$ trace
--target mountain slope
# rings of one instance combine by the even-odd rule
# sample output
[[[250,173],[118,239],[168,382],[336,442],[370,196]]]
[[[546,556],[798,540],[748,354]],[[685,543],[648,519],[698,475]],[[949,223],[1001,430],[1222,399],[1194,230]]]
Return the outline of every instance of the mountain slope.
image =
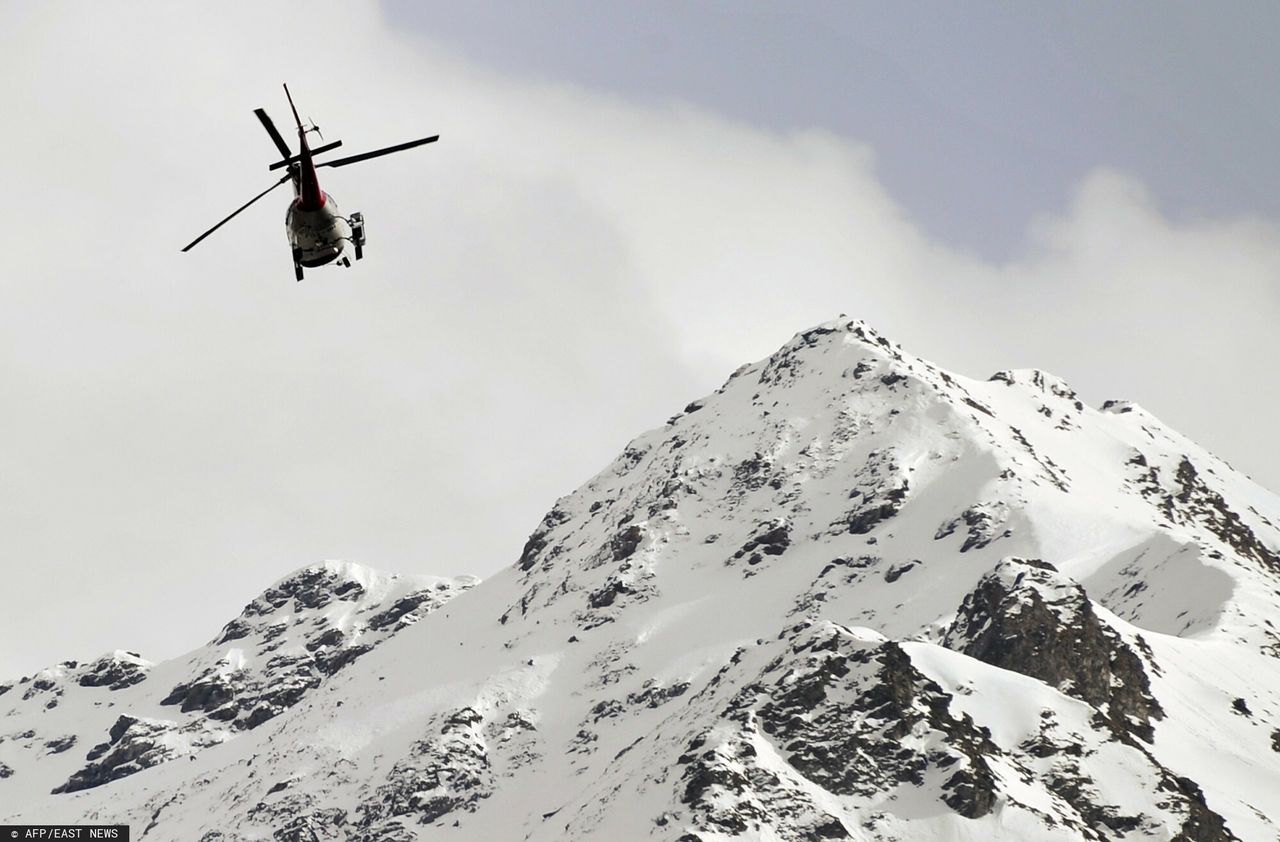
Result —
[[[8,768],[23,770],[6,778],[2,803],[15,805],[47,795],[89,790],[178,758],[190,758],[267,723],[325,685],[334,674],[474,584],[474,580],[386,575],[349,563],[329,562],[301,570],[278,582],[253,601],[206,646],[167,663],[152,664],[133,652],[114,651],[91,663],[64,662],[14,684],[0,684],[0,704],[6,707],[0,733],[0,754]]]
[[[860,322],[839,321],[803,332],[768,359],[739,369],[719,390],[628,445],[616,461],[549,511],[513,566],[481,584],[437,582],[443,596],[385,634],[373,623],[412,591],[364,587],[362,609],[344,609],[353,574],[321,576],[304,600],[272,588],[207,647],[177,661],[149,667],[133,657],[26,681],[0,697],[14,707],[1,726],[0,818],[123,820],[153,839],[929,839],[1045,839],[1273,840],[1280,832],[1280,637],[1271,619],[1280,603],[1280,500],[1130,403],[1088,409],[1062,381],[1037,371],[1009,371],[976,383],[910,355]],[[84,689],[44,711],[36,685],[91,674],[112,685],[149,672],[108,711]],[[300,631],[281,661],[265,651],[279,622]],[[56,764],[39,753],[56,731],[78,736]]]

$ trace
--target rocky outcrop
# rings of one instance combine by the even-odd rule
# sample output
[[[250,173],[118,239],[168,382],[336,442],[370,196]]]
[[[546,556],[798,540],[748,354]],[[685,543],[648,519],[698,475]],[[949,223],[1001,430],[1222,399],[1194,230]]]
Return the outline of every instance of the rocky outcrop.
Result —
[[[1160,705],[1153,696],[1142,657],[1094,613],[1093,605],[1081,587],[1050,564],[1034,559],[1008,558],[996,566],[965,599],[943,638],[943,645],[987,663],[1035,678],[1096,707],[1114,732],[1132,734],[1147,742],[1152,740],[1152,720],[1165,717]]]
[[[86,664],[66,661],[22,681],[23,701],[49,711],[72,693],[80,700],[93,695],[95,705],[123,706],[125,712],[106,733],[53,731],[37,738],[34,728],[22,740],[21,750],[40,756],[63,754],[77,745],[91,744],[84,766],[53,791],[67,793],[102,786],[177,757],[192,756],[208,747],[251,731],[299,704],[332,677],[383,642],[475,584],[477,580],[390,576],[343,562],[328,562],[302,569],[267,589],[226,626],[211,644],[187,657],[181,678],[167,688],[149,686],[152,665],[133,652],[117,651]],[[171,718],[149,718],[133,713],[158,704],[172,709]]]
[[[983,549],[998,539],[1012,537],[1012,531],[1004,527],[1009,515],[1008,505],[1000,503],[988,503],[971,505],[958,517],[950,520],[940,526],[934,536],[934,540],[941,540],[952,535],[963,526],[966,532],[966,536],[959,550],[962,554],[974,549]]]
[[[394,767],[383,784],[359,806],[359,825],[378,838],[397,827],[400,819],[408,818],[417,824],[431,824],[454,812],[475,810],[479,801],[490,796],[493,786],[493,772],[482,727],[484,718],[472,708],[461,708],[444,717],[435,733],[414,743],[409,754]]]
[[[1128,463],[1137,473],[1132,481],[1143,495],[1156,506],[1169,523],[1201,527],[1240,557],[1248,559],[1272,573],[1280,575],[1280,552],[1260,539],[1256,531],[1228,503],[1221,493],[1208,484],[1189,456],[1182,455],[1172,469],[1164,472],[1141,452],[1137,450]],[[1166,478],[1170,472],[1173,478]]]
[[[420,617],[433,611],[454,595],[454,591],[447,584],[441,583],[433,587],[412,592],[397,600],[388,608],[374,615],[368,622],[368,628],[379,631],[401,624],[407,625],[417,621]]]
[[[694,739],[679,760],[682,767],[680,800],[697,816],[697,826],[709,832],[745,835],[773,833],[786,840],[852,838],[849,829],[808,795],[815,786],[839,797],[881,798],[900,788],[931,787],[947,807],[968,818],[979,818],[992,811],[998,787],[985,757],[998,752],[987,732],[966,716],[952,714],[949,694],[915,668],[903,648],[866,630],[856,631],[828,622],[803,622],[782,632],[785,650],[735,696],[721,715],[725,724]],[[784,763],[781,771],[773,755]]]
[[[835,526],[851,534],[860,535],[868,534],[884,522],[892,518],[903,508],[910,490],[909,481],[905,478],[893,451],[871,451],[858,475],[856,484],[848,496],[854,505]]]
[[[964,601],[942,640],[947,647],[993,665],[1034,677],[1098,708],[1100,714],[1114,732],[1134,735],[1149,743],[1152,739],[1152,720],[1164,717],[1158,701],[1152,696],[1142,657],[1113,629],[1099,619],[1083,589],[1044,561],[1008,558],[986,575]]]
[[[137,684],[146,679],[151,664],[136,653],[117,651],[109,655],[106,655],[86,667],[86,671],[78,678],[78,685],[90,687],[106,687],[114,691]]]
[[[107,742],[95,746],[86,756],[89,763],[70,777],[68,781],[52,790],[54,794],[74,792],[103,785],[164,762],[177,756],[193,754],[195,750],[221,742],[221,737],[197,726],[181,728],[173,721],[121,716],[109,730]]]

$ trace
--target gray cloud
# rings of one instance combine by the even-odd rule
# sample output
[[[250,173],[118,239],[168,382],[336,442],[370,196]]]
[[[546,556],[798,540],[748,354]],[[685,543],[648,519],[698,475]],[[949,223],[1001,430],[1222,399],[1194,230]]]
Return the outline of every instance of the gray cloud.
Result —
[[[1129,175],[1099,170],[1084,181],[1071,205],[1036,219],[1016,260],[996,264],[930,240],[881,184],[871,148],[825,130],[767,131],[683,104],[637,103],[568,85],[508,78],[339,5],[295,20],[274,7],[234,7],[230,15],[159,5],[118,7],[55,5],[0,8],[0,105],[18,120],[0,170],[12,214],[0,234],[9,262],[0,278],[0,379],[7,409],[0,419],[0,557],[17,604],[0,625],[0,674],[119,646],[162,658],[197,643],[266,583],[292,568],[333,556],[405,571],[486,574],[509,562],[548,505],[605,464],[628,439],[719,384],[737,364],[766,355],[795,331],[841,312],[864,317],[914,350],[971,376],[1010,366],[1041,366],[1072,380],[1089,398],[1132,397],[1269,484],[1280,485],[1276,446],[1265,420],[1278,406],[1261,379],[1273,357],[1280,236],[1270,219],[1169,220]],[[353,271],[316,271],[294,284],[282,225],[284,194],[263,201],[188,255],[180,245],[270,182],[271,147],[249,110],[263,104],[283,124],[285,79],[306,113],[353,151],[440,131],[436,146],[322,175],[344,210],[364,210],[371,226],[368,258]]]

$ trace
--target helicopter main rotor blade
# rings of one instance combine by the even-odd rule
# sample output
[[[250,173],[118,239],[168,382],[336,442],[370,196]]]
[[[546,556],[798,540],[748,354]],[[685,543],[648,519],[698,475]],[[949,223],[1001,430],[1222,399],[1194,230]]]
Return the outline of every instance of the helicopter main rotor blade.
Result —
[[[378,157],[396,152],[405,150],[436,141],[439,135],[428,137],[356,155],[315,164],[316,167],[338,167]]]
[[[278,131],[270,117],[266,113],[264,109],[258,108],[254,112],[260,121],[284,159],[289,159],[292,155],[290,149]]]
[[[302,125],[297,111],[286,83],[284,83],[283,86],[291,108],[298,130],[302,131]]]
[[[192,248],[254,203],[282,184],[289,180],[292,176],[287,174],[280,180],[257,195],[198,237],[180,251],[187,252]]]

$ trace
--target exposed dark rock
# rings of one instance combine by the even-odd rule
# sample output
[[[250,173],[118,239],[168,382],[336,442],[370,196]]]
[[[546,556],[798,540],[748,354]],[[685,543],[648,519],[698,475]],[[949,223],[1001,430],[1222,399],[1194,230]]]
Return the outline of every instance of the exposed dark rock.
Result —
[[[1187,778],[1167,773],[1163,775],[1159,786],[1161,790],[1174,794],[1188,808],[1188,814],[1178,834],[1172,838],[1170,842],[1238,842],[1238,838],[1230,831],[1222,817],[1207,806],[1201,789],[1195,782]]]
[[[862,556],[857,558],[843,557],[835,558],[822,569],[806,591],[798,597],[791,614],[813,614],[832,595],[839,594],[843,589],[854,586],[866,575],[865,571],[879,564],[883,560],[875,556]]]
[[[96,787],[127,776],[169,760],[178,753],[162,737],[178,729],[176,724],[168,721],[145,720],[121,715],[110,729],[108,743],[95,747],[88,756],[89,763],[70,777],[65,783],[52,790],[53,794],[67,793]]]
[[[314,652],[318,649],[332,647],[340,645],[346,637],[340,628],[332,628],[308,642],[304,648],[310,652]]]
[[[894,516],[901,507],[901,498],[906,495],[906,488],[901,488],[901,494],[895,499],[887,498],[877,503],[871,504],[854,512],[850,512],[845,521],[851,535],[864,535]]]
[[[1165,499],[1163,507],[1169,519],[1178,522],[1190,519],[1206,527],[1242,556],[1256,561],[1274,573],[1280,573],[1280,555],[1264,544],[1228,505],[1220,493],[1209,488],[1200,478],[1196,469],[1189,459],[1184,456],[1178,466],[1176,477],[1179,489],[1175,497]],[[1182,519],[1175,509],[1182,509]]]
[[[1064,470],[1055,464],[1051,458],[1040,455],[1025,437],[1021,430],[1015,427],[1008,427],[1015,440],[1019,443],[1032,459],[1038,463],[1043,470],[1043,476],[1055,487],[1060,491],[1069,492],[1069,478]]]
[[[140,721],[136,717],[121,715],[108,731],[110,743],[114,744],[119,741],[124,734],[131,727]]]
[[[990,664],[1031,676],[1104,710],[1106,721],[1116,733],[1131,733],[1150,743],[1153,733],[1151,720],[1163,718],[1162,708],[1152,695],[1141,657],[1112,629],[1099,620],[1082,588],[1043,561],[1010,558],[998,564],[965,599],[943,640],[944,645]]]
[[[355,644],[336,649],[331,649],[317,653],[315,663],[318,670],[326,675],[332,675],[366,653],[372,650],[373,646],[368,644]]]
[[[0,779],[6,779],[10,777],[14,774],[14,770],[3,762],[0,762]]]
[[[1160,468],[1150,465],[1144,454],[1136,451],[1127,463],[1136,468],[1136,475],[1131,481],[1141,495],[1158,509],[1167,521],[1174,524],[1198,526],[1207,530],[1242,557],[1254,561],[1273,573],[1280,573],[1280,554],[1261,541],[1256,534],[1227,503],[1221,494],[1208,486],[1188,457],[1184,455],[1176,468],[1173,488],[1165,488]]]
[[[773,521],[757,524],[756,534],[734,553],[729,561],[738,560],[746,557],[750,565],[758,564],[766,556],[782,555],[791,544],[790,526],[784,518]]]
[[[329,629],[307,644],[303,653],[273,655],[257,673],[242,669],[229,672],[218,666],[209,667],[194,680],[175,686],[160,704],[179,705],[182,712],[202,711],[216,721],[228,722],[238,729],[252,729],[273,718],[302,700],[308,692],[319,686],[325,679],[372,649],[370,644],[342,645],[346,637],[337,629]]]
[[[612,557],[614,561],[622,561],[634,554],[643,539],[643,531],[641,527],[633,524],[617,534],[610,540],[610,547],[612,551]]]
[[[481,729],[483,717],[472,708],[462,708],[444,717],[438,732],[414,744],[408,756],[396,764],[383,784],[358,809],[361,814],[360,827],[371,828],[396,817],[412,817],[420,824],[430,824],[454,812],[475,812],[479,802],[491,794],[494,782],[486,745]]]
[[[606,699],[593,706],[591,710],[591,720],[593,724],[607,718],[614,718],[626,712],[626,706],[620,701],[616,699]]]
[[[237,696],[237,691],[248,680],[247,673],[240,671],[224,674],[213,668],[209,668],[192,682],[176,685],[160,703],[162,705],[180,705],[180,710],[185,713],[195,710],[209,712],[233,700]]]
[[[547,533],[541,530],[537,530],[527,539],[517,563],[518,568],[523,571],[531,570],[537,563],[539,555],[547,546]]]
[[[921,563],[917,560],[913,560],[907,562],[896,564],[892,566],[885,572],[884,577],[885,582],[890,583],[896,582],[900,577]]]
[[[316,842],[333,838],[334,830],[345,826],[347,822],[347,812],[339,807],[330,807],[292,816],[280,827],[273,832],[272,838],[278,842]]]
[[[998,503],[980,503],[969,507],[959,517],[945,523],[935,533],[934,539],[939,540],[951,536],[963,524],[967,529],[967,535],[960,549],[961,553],[984,548],[998,539],[1011,537],[1012,531],[1003,527],[1008,515],[1006,505]]]
[[[630,584],[616,576],[610,578],[598,589],[589,594],[587,600],[591,608],[600,608],[609,606],[614,604],[618,597],[635,593]]]
[[[363,587],[354,580],[341,580],[337,571],[320,566],[305,569],[266,591],[243,611],[243,615],[260,616],[274,612],[292,601],[299,610],[323,608],[334,600],[349,600],[358,598],[363,592]]]
[[[86,761],[95,761],[111,749],[111,742],[103,742],[92,747],[86,754]]]
[[[647,708],[656,708],[675,698],[682,696],[689,688],[690,684],[684,681],[669,685],[663,685],[651,680],[646,682],[641,691],[628,694],[627,704],[634,707],[642,705]]]
[[[46,749],[49,754],[56,754],[64,752],[73,747],[77,741],[77,736],[72,734],[49,740],[44,743]]]
[[[390,607],[371,618],[368,625],[372,629],[381,630],[397,623],[403,618],[411,614],[417,615],[429,613],[443,602],[443,592],[439,589],[423,589],[409,594],[399,599]],[[420,607],[425,610],[419,611]]]
[[[214,642],[216,644],[221,644],[246,637],[252,633],[253,627],[243,616],[234,619],[225,625],[219,635]]]
[[[962,399],[964,403],[974,409],[990,417],[995,417],[993,412],[985,405],[977,401],[970,397],[967,396]]]
[[[772,467],[770,460],[757,451],[753,456],[740,462],[734,469],[734,487],[740,491],[755,491],[765,486],[771,479],[770,474]]]
[[[893,451],[887,449],[870,452],[863,466],[859,471],[856,483],[849,493],[849,499],[855,502],[855,507],[832,525],[835,529],[853,534],[866,534],[885,521],[895,516],[905,504],[910,489],[908,480],[902,476]]]
[[[282,636],[288,629],[288,623],[284,621],[280,621],[271,624],[263,631],[262,638],[264,643],[272,643]],[[271,651],[285,642],[282,640],[273,647],[265,647],[265,651]]]
[[[758,381],[762,385],[776,386],[798,377],[802,369],[802,349],[814,347],[818,344],[822,337],[835,333],[835,328],[818,327],[798,335],[777,352],[771,356],[762,369]]]
[[[39,693],[50,692],[56,695],[60,695],[62,691],[55,680],[51,678],[41,676],[33,679],[23,696],[23,701],[28,701]]]
[[[685,776],[686,783],[681,798],[682,802],[689,805],[699,805],[712,801],[708,796],[713,787],[735,795],[742,795],[750,785],[746,777],[726,764],[703,762],[715,759],[714,752],[692,762]],[[743,817],[731,814],[726,816],[710,809],[707,818],[708,822],[726,831],[744,834],[748,829]],[[764,816],[756,812],[751,818],[758,820]]]
[[[1125,835],[1143,826],[1144,817],[1140,815],[1126,815],[1115,806],[1103,803],[1091,779],[1086,776],[1075,761],[1060,765],[1046,777],[1046,787],[1069,804],[1079,815],[1088,827],[1099,833],[1107,834],[1101,838],[1108,838],[1112,834]]]
[[[890,641],[862,639],[840,626],[805,622],[783,633],[788,649],[732,699],[721,720],[738,724],[740,736],[710,746],[706,734],[691,742],[678,763],[684,768],[680,798],[693,812],[702,830],[745,835],[758,832],[765,826],[787,840],[849,838],[847,829],[810,799],[806,792],[786,783],[756,759],[751,737],[759,728],[796,772],[836,796],[882,797],[900,785],[920,786],[930,777],[941,789],[943,802],[962,815],[973,818],[988,814],[995,804],[996,780],[984,757],[998,751],[986,733],[965,716],[955,717],[950,710],[950,696],[915,668],[903,649]]]
[[[557,526],[569,520],[569,515],[558,507],[553,509],[545,515],[542,521],[528,539],[517,562],[517,567],[522,571],[529,571],[542,560],[550,560],[550,558],[543,559],[543,554],[549,545],[549,533]],[[635,461],[639,461],[640,455],[636,454]],[[627,452],[632,452],[630,447]],[[553,552],[550,556],[555,557]]]
[[[982,756],[996,748],[969,719],[955,720],[948,711],[949,695],[914,669],[906,654],[896,643],[860,644],[835,631],[825,640],[819,639],[797,651],[830,652],[805,672],[791,675],[785,688],[778,688],[759,712],[762,728],[789,752],[788,761],[807,777],[832,792],[844,795],[868,795],[879,789],[901,783],[922,784],[925,770],[941,765],[942,758],[904,749],[901,740],[919,726],[939,733],[968,760],[944,784],[946,804],[971,819],[988,813],[994,803],[995,781]],[[853,702],[835,703],[828,695],[839,685]]]
[[[108,686],[110,690],[119,690],[139,683],[147,678],[149,667],[145,664],[123,657],[109,655],[101,658],[88,667],[88,671],[79,677],[78,685],[92,687]]]
[[[850,512],[844,520],[850,534],[866,534],[883,522],[893,517],[900,510],[908,490],[907,485],[904,480],[901,486],[889,489],[882,498],[866,498],[862,507]]]

